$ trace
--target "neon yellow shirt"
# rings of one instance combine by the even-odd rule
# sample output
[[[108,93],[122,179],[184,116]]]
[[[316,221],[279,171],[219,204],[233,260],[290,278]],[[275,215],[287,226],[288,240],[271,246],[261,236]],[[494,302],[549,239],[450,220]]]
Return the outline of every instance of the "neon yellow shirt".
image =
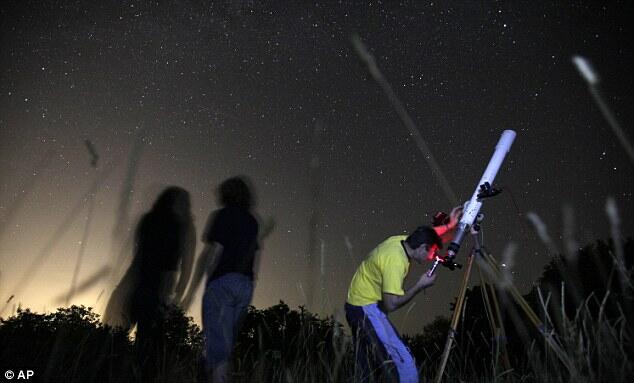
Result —
[[[403,235],[391,237],[379,244],[360,265],[353,276],[347,295],[347,302],[352,305],[359,306],[375,303],[382,300],[382,292],[398,295],[404,295],[403,282],[409,270],[409,261],[401,242],[407,238]]]

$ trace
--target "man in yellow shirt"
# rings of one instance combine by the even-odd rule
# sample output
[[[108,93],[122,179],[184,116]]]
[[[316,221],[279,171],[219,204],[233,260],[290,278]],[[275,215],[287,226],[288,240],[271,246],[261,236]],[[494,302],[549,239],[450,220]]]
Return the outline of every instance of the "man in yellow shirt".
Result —
[[[403,282],[408,273],[410,264],[412,260],[420,264],[433,257],[442,246],[441,235],[454,228],[461,212],[460,208],[455,208],[447,225],[435,228],[421,226],[407,236],[403,235],[390,237],[378,245],[361,264],[354,275],[349,288],[345,306],[346,318],[353,332],[356,358],[361,376],[359,381],[377,381],[376,372],[389,381],[410,382],[418,382],[418,374],[414,359],[387,316],[387,314],[405,305],[421,291],[434,283],[436,276],[428,277],[426,271],[410,289],[403,289]]]

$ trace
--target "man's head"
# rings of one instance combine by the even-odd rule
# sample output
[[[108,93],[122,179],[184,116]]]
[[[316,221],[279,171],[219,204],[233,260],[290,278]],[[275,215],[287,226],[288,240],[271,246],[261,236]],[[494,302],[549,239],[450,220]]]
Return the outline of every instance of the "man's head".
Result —
[[[420,264],[427,259],[433,257],[435,251],[442,248],[442,241],[441,239],[433,228],[426,226],[420,226],[410,234],[405,241],[407,245],[411,250],[409,256]]]

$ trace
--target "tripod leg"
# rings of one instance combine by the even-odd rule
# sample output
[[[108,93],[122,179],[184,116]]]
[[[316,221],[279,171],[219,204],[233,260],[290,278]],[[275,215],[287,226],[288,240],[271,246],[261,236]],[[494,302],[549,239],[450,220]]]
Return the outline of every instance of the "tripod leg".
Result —
[[[468,259],[467,267],[464,275],[462,284],[460,288],[454,311],[452,318],[451,325],[447,338],[442,357],[441,362],[436,378],[436,383],[440,383],[442,379],[452,345],[454,340],[462,310],[464,305],[464,301],[471,272],[473,263],[473,254],[471,254]]]
[[[560,360],[568,370],[571,375],[575,377],[576,373],[574,366],[566,353],[549,331],[547,331],[543,323],[527,302],[512,283],[507,282],[506,287],[511,293],[511,295],[520,308],[522,309],[530,321],[543,336],[546,343],[555,353]],[[484,251],[483,250],[482,254],[488,265],[493,273],[494,277],[499,281],[503,280],[501,272],[497,264],[491,255]]]

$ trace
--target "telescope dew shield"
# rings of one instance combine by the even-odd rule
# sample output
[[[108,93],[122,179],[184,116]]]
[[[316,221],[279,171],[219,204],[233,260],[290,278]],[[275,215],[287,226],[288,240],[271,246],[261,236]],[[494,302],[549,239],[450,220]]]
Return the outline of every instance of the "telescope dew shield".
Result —
[[[516,132],[512,130],[505,130],[502,135],[497,144],[494,153],[485,170],[483,175],[478,183],[472,196],[465,208],[462,216],[455,234],[448,248],[448,256],[451,258],[455,257],[460,247],[462,241],[465,235],[478,216],[482,203],[479,197],[480,193],[484,191],[483,184],[487,188],[491,186],[503,162],[506,155],[510,150],[512,144],[516,136]]]

